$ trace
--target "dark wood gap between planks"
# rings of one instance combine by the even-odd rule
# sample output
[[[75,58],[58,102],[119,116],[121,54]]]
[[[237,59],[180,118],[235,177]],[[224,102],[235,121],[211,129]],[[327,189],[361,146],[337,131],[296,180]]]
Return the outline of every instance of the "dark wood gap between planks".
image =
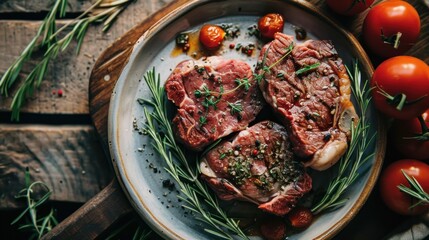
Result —
[[[19,121],[11,121],[11,112],[0,112],[0,123],[21,124],[39,124],[62,125],[70,124],[77,125],[81,125],[92,124],[91,118],[89,114],[48,114],[26,113],[21,113]]]
[[[48,13],[48,11],[43,11],[39,12],[2,12],[0,15],[0,20],[31,20],[35,21],[40,20],[44,20]],[[84,12],[68,12],[70,13],[66,13],[65,17],[60,19],[63,20],[71,20],[76,18],[82,14]]]

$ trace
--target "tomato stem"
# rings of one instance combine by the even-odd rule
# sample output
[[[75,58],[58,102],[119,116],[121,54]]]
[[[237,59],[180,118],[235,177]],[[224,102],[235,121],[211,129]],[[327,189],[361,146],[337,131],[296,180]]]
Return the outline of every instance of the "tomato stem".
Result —
[[[398,49],[400,44],[400,38],[402,37],[402,33],[401,32],[397,32],[397,33],[388,37],[384,35],[383,29],[381,29],[381,38],[383,42],[384,43],[392,45],[394,49]]]
[[[398,49],[400,43],[400,39],[402,35],[401,31],[400,33],[399,31],[396,35],[396,36],[394,44],[394,48],[397,49]]]
[[[410,101],[405,101],[407,100],[407,96],[403,93],[398,94],[394,96],[391,95],[384,90],[383,90],[377,83],[376,86],[378,90],[377,92],[385,97],[386,97],[386,100],[390,105],[394,105],[397,110],[400,111],[402,110],[405,105],[410,105],[415,103],[418,102],[424,98],[428,96],[429,95],[424,95],[420,97],[417,99]]]
[[[401,111],[404,106],[406,103],[406,95],[403,93],[398,94],[394,96],[391,95],[377,85],[377,87],[379,90],[377,92],[385,97],[386,97],[386,101],[391,105],[394,105],[397,110]]]
[[[404,139],[408,139],[422,141],[429,141],[429,130],[427,126],[425,121],[421,115],[417,117],[420,123],[421,127],[421,133],[417,133],[415,136],[411,137],[404,137]]]
[[[419,118],[418,119],[421,125],[422,130],[422,134],[424,134],[428,133],[428,128],[425,121],[421,115],[417,117]]]
[[[395,105],[397,110],[401,111],[406,103],[406,98],[407,98],[405,94],[401,93],[402,94],[399,94],[393,97],[393,99],[388,103],[394,105],[394,107]]]

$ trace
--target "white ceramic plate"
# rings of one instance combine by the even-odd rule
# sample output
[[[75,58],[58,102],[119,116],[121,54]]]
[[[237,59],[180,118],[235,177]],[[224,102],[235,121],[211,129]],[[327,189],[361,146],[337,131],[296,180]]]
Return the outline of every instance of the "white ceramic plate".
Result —
[[[141,128],[145,120],[142,107],[137,102],[137,98],[149,99],[151,95],[143,79],[143,75],[154,67],[164,83],[171,71],[179,62],[190,57],[184,54],[174,57],[170,56],[175,46],[175,38],[177,33],[199,28],[203,23],[234,23],[241,27],[243,36],[247,27],[256,23],[259,17],[270,12],[277,12],[284,16],[286,22],[284,32],[294,35],[294,26],[303,27],[312,39],[331,39],[345,64],[351,66],[354,59],[358,59],[361,64],[363,79],[368,79],[373,70],[370,61],[355,38],[322,15],[305,1],[245,0],[221,1],[194,0],[179,4],[175,11],[166,15],[146,32],[137,42],[129,60],[116,84],[111,100],[108,125],[111,154],[117,174],[132,204],[145,221],[161,236],[168,239],[213,239],[213,236],[205,232],[201,223],[181,207],[183,203],[178,201],[178,190],[171,191],[163,186],[163,181],[171,178],[164,169],[165,164],[151,147],[150,138],[135,131],[133,125],[134,118]],[[332,237],[346,225],[362,206],[373,187],[379,172],[384,154],[384,131],[379,124],[373,107],[367,114],[372,123],[371,128],[379,133],[376,142],[369,148],[377,154],[368,163],[362,176],[346,193],[345,197],[349,198],[346,204],[338,210],[323,214],[316,219],[309,229],[293,235],[288,239],[308,239]],[[256,57],[251,58],[230,49],[226,45],[224,57],[237,58],[249,62],[253,67],[256,62]],[[332,177],[332,172],[327,171],[321,179]]]

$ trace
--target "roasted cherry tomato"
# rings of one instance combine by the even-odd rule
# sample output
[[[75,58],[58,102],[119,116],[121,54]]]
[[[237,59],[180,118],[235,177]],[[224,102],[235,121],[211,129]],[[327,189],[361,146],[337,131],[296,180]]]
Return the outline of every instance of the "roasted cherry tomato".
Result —
[[[401,170],[402,170],[411,177],[414,177],[426,193],[429,193],[429,165],[420,161],[408,159],[402,159],[404,160],[399,160],[392,163],[383,171],[380,180],[380,190],[381,196],[384,202],[390,209],[399,214],[404,215],[418,215],[429,211],[429,204],[423,204],[410,208],[419,201],[415,198],[399,190],[398,185],[402,184],[410,189],[410,186],[407,180]]]
[[[273,216],[262,219],[262,222],[260,226],[260,229],[262,237],[267,240],[281,240],[285,239],[286,235],[286,224],[282,218]]]
[[[258,24],[258,28],[262,37],[268,39],[273,39],[276,32],[283,32],[284,22],[282,15],[275,13],[269,13],[259,19]]]
[[[395,120],[391,128],[395,149],[405,157],[420,160],[425,160],[429,161],[429,133],[427,129],[429,129],[429,108],[422,115],[423,122],[421,124],[418,118],[416,118],[409,120]],[[422,124],[426,124],[422,127]]]
[[[392,0],[388,1],[382,2],[374,6],[368,13],[363,24],[363,39],[367,48],[372,52],[377,55],[384,58],[400,55],[410,48],[416,41],[420,32],[420,18],[415,8],[405,1]]]
[[[327,5],[335,12],[341,15],[350,16],[355,15],[362,12],[371,6],[374,1],[375,0],[326,0]]]
[[[426,63],[421,60],[414,57],[406,56],[399,56],[388,59],[380,64],[376,69],[371,79],[372,93],[376,108],[388,116],[398,119],[411,119],[416,117],[423,113],[429,106],[429,68]]]
[[[206,49],[210,50],[214,50],[218,49],[221,45],[224,39],[226,33],[225,32],[222,28],[216,25],[205,25],[201,28],[199,36],[199,40]]]
[[[300,229],[302,229],[306,228],[310,226],[313,220],[313,215],[310,209],[302,207],[298,207],[293,209],[289,214],[288,212],[288,219],[292,227]]]

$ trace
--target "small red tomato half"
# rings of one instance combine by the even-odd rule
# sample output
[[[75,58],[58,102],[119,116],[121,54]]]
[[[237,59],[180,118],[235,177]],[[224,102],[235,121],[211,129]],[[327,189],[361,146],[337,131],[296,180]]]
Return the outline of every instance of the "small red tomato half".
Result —
[[[429,211],[429,204],[423,204],[410,208],[419,201],[415,198],[399,190],[398,186],[401,184],[409,188],[411,187],[402,172],[402,170],[411,177],[414,177],[426,193],[429,193],[429,165],[420,161],[408,159],[402,159],[392,163],[382,172],[380,180],[380,191],[382,199],[387,206],[396,213],[403,215],[418,215]]]
[[[392,133],[393,137],[393,142],[395,149],[405,157],[420,160],[429,160],[429,132],[422,132],[429,130],[429,108],[421,116],[423,121],[422,123],[416,118],[409,120],[395,120],[391,128]],[[422,128],[422,124],[425,124],[426,129]]]
[[[262,219],[262,222],[260,226],[260,229],[262,237],[267,240],[283,240],[286,236],[286,224],[281,217],[274,217],[269,217]]]
[[[372,94],[376,108],[388,116],[398,119],[411,119],[416,117],[423,113],[429,106],[429,68],[425,62],[417,58],[408,56],[398,56],[386,60],[377,67],[371,79]]]
[[[416,41],[420,32],[420,18],[415,8],[405,1],[385,1],[374,6],[368,13],[365,19],[362,27],[363,39],[367,48],[376,55],[385,58],[400,55],[410,48]]]
[[[302,207],[298,207],[293,209],[289,214],[288,212],[288,219],[292,227],[300,229],[304,229],[310,226],[313,220],[313,215],[310,209]]]
[[[220,27],[216,25],[204,25],[200,30],[199,36],[199,40],[204,47],[208,50],[214,50],[218,49],[221,45],[223,41],[226,34],[224,30]]]
[[[362,12],[371,6],[374,1],[375,0],[326,0],[327,5],[329,6],[331,10],[338,14],[348,16],[352,16]]]
[[[282,15],[275,13],[269,13],[259,19],[258,24],[258,28],[262,37],[268,39],[273,39],[276,32],[283,32],[284,22]]]

